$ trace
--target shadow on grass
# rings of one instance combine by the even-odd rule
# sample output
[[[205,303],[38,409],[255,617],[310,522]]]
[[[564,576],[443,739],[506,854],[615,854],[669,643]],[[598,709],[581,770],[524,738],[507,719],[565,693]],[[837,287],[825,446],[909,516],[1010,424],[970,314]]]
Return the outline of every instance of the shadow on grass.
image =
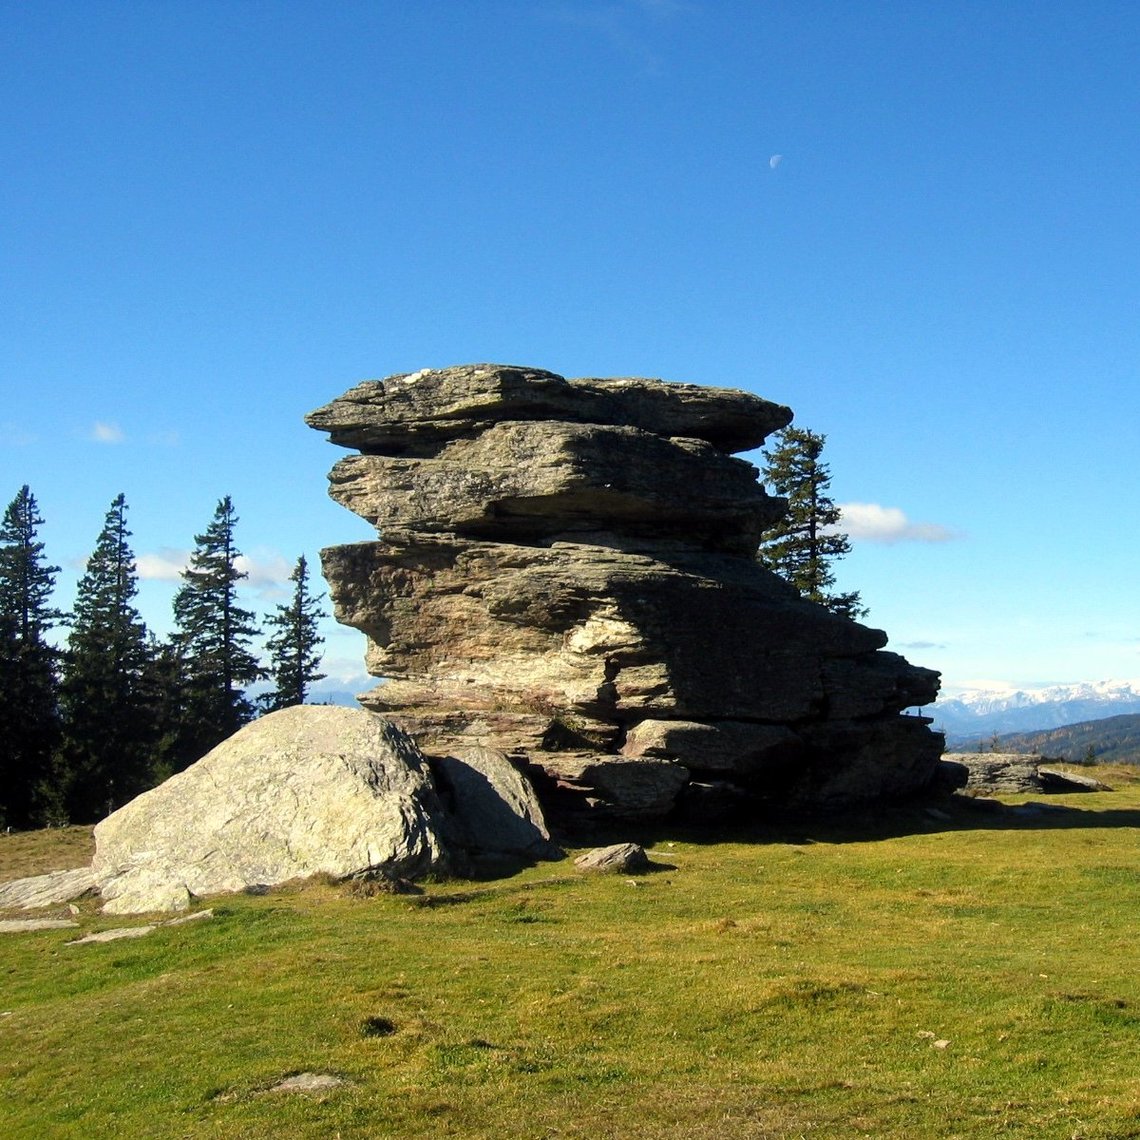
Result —
[[[891,839],[920,834],[968,831],[1015,830],[1019,831],[1140,828],[1140,808],[1086,808],[1040,800],[1014,804],[988,798],[952,795],[888,805],[877,805],[829,813],[791,813],[786,810],[760,809],[753,818],[713,824],[698,824],[669,821],[651,824],[617,823],[579,835],[565,834],[560,837],[570,846],[599,845],[632,840],[650,848],[664,841],[680,841],[698,845],[729,843],[768,845],[837,844]]]

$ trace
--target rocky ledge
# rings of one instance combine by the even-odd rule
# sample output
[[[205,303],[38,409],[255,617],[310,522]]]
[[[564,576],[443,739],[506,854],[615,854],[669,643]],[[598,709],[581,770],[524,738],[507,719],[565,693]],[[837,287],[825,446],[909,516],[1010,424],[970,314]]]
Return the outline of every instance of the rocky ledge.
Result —
[[[338,619],[368,635],[367,669],[384,680],[360,700],[411,733],[430,757],[477,745],[504,752],[531,777],[548,812],[564,824],[591,817],[651,818],[679,812],[702,816],[764,804],[829,807],[917,793],[933,781],[944,740],[921,718],[901,711],[934,701],[939,676],[885,650],[886,635],[811,604],[754,559],[758,539],[785,509],[758,484],[756,468],[732,453],[755,448],[792,419],[790,409],[744,392],[639,378],[569,380],[541,370],[487,364],[418,372],[362,383],[306,418],[309,424],[361,453],[340,461],[330,475],[332,497],[377,527],[379,541],[327,548],[321,558]]]

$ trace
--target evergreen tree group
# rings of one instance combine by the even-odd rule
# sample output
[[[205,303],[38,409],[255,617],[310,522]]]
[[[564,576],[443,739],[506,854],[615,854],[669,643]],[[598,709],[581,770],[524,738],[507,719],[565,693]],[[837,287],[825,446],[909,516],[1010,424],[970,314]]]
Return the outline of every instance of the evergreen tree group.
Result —
[[[149,633],[136,607],[137,576],[124,494],[114,498],[78,586],[73,613],[65,616],[50,604],[58,567],[48,565],[37,532],[44,522],[28,486],[23,486],[0,522],[0,827],[21,828],[69,822],[91,823],[195,760],[258,715],[245,687],[268,678],[274,687],[257,702],[265,712],[305,702],[311,685],[320,679],[320,599],[310,591],[306,559],[302,556],[294,567],[292,597],[267,617],[269,666],[265,669],[253,647],[261,632],[256,615],[239,604],[238,586],[248,575],[235,542],[236,514],[229,495],[221,499],[206,531],[198,537],[174,601],[175,631],[164,641]],[[57,624],[69,630],[62,646],[53,645],[47,635]]]

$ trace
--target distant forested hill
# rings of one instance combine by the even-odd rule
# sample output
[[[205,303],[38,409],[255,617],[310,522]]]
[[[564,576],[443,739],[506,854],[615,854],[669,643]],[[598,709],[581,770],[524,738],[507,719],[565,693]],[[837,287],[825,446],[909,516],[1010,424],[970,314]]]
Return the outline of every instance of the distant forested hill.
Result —
[[[998,739],[998,751],[1033,752],[1078,763],[1085,760],[1091,745],[1097,763],[1140,763],[1140,714],[1125,714],[1098,720],[1088,721],[1041,731],[1002,735]]]

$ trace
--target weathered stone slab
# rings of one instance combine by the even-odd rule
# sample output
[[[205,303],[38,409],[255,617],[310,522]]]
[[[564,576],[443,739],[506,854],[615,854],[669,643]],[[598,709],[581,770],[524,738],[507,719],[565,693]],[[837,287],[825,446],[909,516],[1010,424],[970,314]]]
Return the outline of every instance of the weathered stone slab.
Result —
[[[394,455],[430,455],[440,442],[474,434],[490,424],[506,421],[554,420],[637,427],[659,435],[706,440],[727,453],[759,448],[768,435],[791,422],[791,409],[740,391],[674,383],[644,378],[584,379],[570,381],[545,370],[490,364],[476,364],[390,376],[384,379],[363,382],[305,418],[310,427],[329,432],[331,442],[367,453]]]
[[[1046,791],[1069,793],[1076,792],[1090,792],[1113,791],[1112,787],[1092,777],[1067,769],[1063,770],[1052,766],[1039,765],[1037,775]]]
[[[684,767],[668,760],[634,759],[590,753],[548,753],[535,758],[549,774],[563,784],[586,790],[596,798],[600,813],[618,818],[654,818],[666,815],[673,807],[681,790],[689,780],[690,772]]]
[[[701,722],[645,719],[629,729],[621,754],[633,758],[652,758],[675,761],[692,771],[711,772],[733,772],[750,775],[802,765],[805,757],[805,744],[801,737],[787,726],[736,721]]]
[[[242,729],[194,765],[115,812],[96,827],[95,876],[109,914],[185,909],[193,897],[237,891],[319,873],[342,877],[374,867],[408,877],[446,866],[446,852],[436,826],[442,811],[425,760],[411,740],[393,726],[361,710],[322,706],[299,706],[265,716]]]
[[[935,688],[936,674],[915,668],[894,655],[873,656],[885,639],[883,633],[840,618],[797,597],[754,562],[727,582],[643,555],[604,547],[559,542],[547,548],[438,538],[411,546],[371,543],[325,549],[321,558],[339,620],[370,636],[369,670],[390,682],[363,699],[381,713],[412,706],[496,707],[526,713],[553,708],[602,720],[628,721],[658,714],[677,719],[747,719],[783,724],[811,718],[824,702],[824,665],[836,657],[849,657],[848,674],[866,670],[868,691],[861,704],[865,713],[895,712]]]
[[[792,419],[792,409],[739,390],[635,377],[578,378],[568,381],[591,410],[591,422],[631,425],[665,436],[702,439],[729,454],[759,448],[770,434],[788,425]]]
[[[693,545],[751,555],[763,530],[783,515],[785,502],[767,496],[751,464],[722,454],[706,441],[663,438],[637,428],[575,424],[507,422],[491,426],[476,438],[451,441],[430,458],[359,455],[340,460],[330,472],[330,496],[373,524],[389,539],[398,534],[451,533],[509,541],[612,529],[631,535],[680,538]]]
[[[0,920],[0,934],[7,933],[17,933],[64,929],[78,927],[76,920],[62,919],[32,919],[18,919]]]
[[[302,1072],[283,1079],[264,1091],[271,1093],[313,1093],[326,1092],[346,1084],[345,1078],[333,1074],[312,1072]]]
[[[932,788],[944,743],[943,735],[929,731],[926,718],[915,716],[902,716],[866,721],[827,721],[798,728],[810,752],[804,775],[780,795],[790,806],[839,808],[844,805],[875,800],[887,801],[921,793]]]
[[[65,903],[80,897],[95,887],[95,875],[90,867],[58,871],[0,884],[0,909],[34,909]]]
[[[946,753],[942,758],[944,763],[960,766],[965,769],[967,776],[965,786],[967,790],[985,791],[994,794],[1015,794],[1042,791],[1042,783],[1037,772],[1042,757],[1036,755],[1017,753],[991,753]]]
[[[109,929],[104,931],[92,932],[78,939],[65,943],[69,946],[75,946],[89,944],[106,943],[114,941],[134,939],[144,937],[157,929],[157,925],[147,924],[138,926]]]
[[[1047,765],[1046,758],[1039,754],[1023,753],[992,753],[948,753],[943,756],[943,763],[965,772],[960,784],[965,788],[995,794],[1018,794],[1032,792],[1068,793],[1112,790],[1108,786],[1088,776]]]

